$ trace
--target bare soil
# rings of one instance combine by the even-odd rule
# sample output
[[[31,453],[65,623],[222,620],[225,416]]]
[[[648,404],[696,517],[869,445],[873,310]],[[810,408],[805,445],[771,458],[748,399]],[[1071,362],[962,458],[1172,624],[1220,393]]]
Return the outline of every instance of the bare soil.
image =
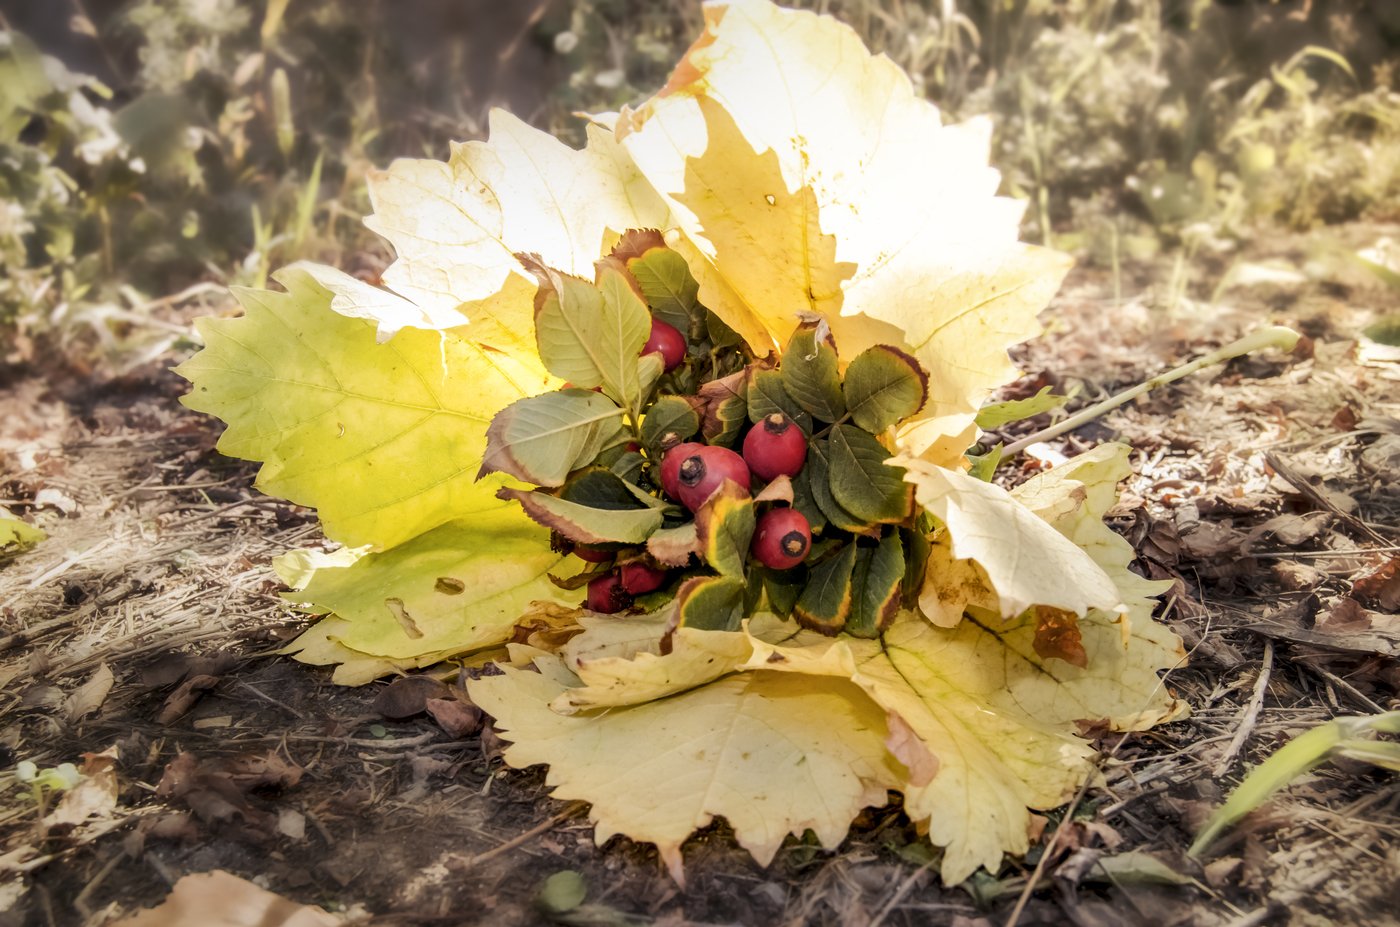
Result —
[[[183,383],[165,369],[175,356],[113,382],[78,376],[62,363],[11,372],[0,385],[0,502],[49,531],[49,539],[0,565],[0,925],[101,925],[160,901],[183,874],[223,868],[289,897],[390,924],[545,924],[534,898],[548,875],[576,869],[589,887],[588,905],[556,919],[570,924],[1004,925],[1043,855],[1047,858],[1018,924],[1307,925],[1400,923],[1400,778],[1360,762],[1326,764],[1244,821],[1200,864],[1183,855],[1199,825],[1249,767],[1307,728],[1336,716],[1400,708],[1400,615],[1358,594],[1354,581],[1397,557],[1400,541],[1400,365],[1358,351],[1358,331],[1381,313],[1396,311],[1397,294],[1337,264],[1311,275],[1329,245],[1365,246],[1386,229],[1353,226],[1319,235],[1263,237],[1248,248],[1249,261],[1282,260],[1311,279],[1224,288],[1217,300],[1162,308],[1161,269],[1077,270],[1046,317],[1049,334],[1020,352],[1027,378],[1007,395],[1078,386],[1080,406],[1222,344],[1259,323],[1291,324],[1307,335],[1293,354],[1250,357],[1166,387],[1052,444],[1065,455],[1115,436],[1135,445],[1134,474],[1112,519],[1139,551],[1142,571],[1178,582],[1162,609],[1192,655],[1166,682],[1194,708],[1191,717],[1140,736],[1104,735],[1104,775],[1069,816],[1055,812],[1032,856],[950,889],[897,806],[867,812],[837,852],[791,840],[768,870],[757,867],[718,824],[687,845],[688,886],[673,885],[650,849],[618,839],[596,848],[582,807],[549,799],[542,770],[506,770],[490,730],[454,739],[427,715],[391,721],[375,708],[383,683],[352,690],[330,685],[329,672],[267,655],[306,623],[283,608],[270,558],[320,539],[313,512],[257,494],[253,466],[213,451],[220,425],[177,406]],[[50,767],[115,747],[118,801],[81,824],[43,828],[36,804],[3,773],[22,759]],[[1144,864],[1105,881],[1094,860],[1148,852],[1183,884],[1167,884]],[[1222,278],[1232,258],[1192,267],[1200,296]],[[1044,464],[1025,456],[1006,475],[1016,481]],[[170,310],[176,323],[208,307]]]

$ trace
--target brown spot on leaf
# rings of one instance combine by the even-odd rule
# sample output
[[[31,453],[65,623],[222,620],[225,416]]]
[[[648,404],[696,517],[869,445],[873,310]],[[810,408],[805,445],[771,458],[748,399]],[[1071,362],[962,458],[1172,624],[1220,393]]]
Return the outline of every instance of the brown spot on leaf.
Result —
[[[1087,667],[1087,655],[1084,649],[1076,615],[1070,611],[1042,606],[1037,606],[1035,610],[1037,623],[1033,646],[1036,653],[1043,659],[1057,658],[1080,668]]]
[[[448,595],[461,595],[465,590],[465,583],[458,579],[451,577],[438,577],[435,583],[435,591]]]

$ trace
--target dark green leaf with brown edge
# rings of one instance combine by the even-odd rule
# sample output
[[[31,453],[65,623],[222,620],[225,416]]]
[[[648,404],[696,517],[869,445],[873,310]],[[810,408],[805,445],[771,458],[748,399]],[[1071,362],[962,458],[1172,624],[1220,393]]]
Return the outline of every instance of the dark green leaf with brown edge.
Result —
[[[763,567],[755,567],[760,573],[763,588],[769,609],[783,618],[791,617],[794,607],[808,580],[808,570],[804,565],[800,565],[789,570],[778,571]]]
[[[641,425],[641,435],[643,443],[654,459],[659,460],[663,451],[662,444],[667,435],[674,434],[678,441],[686,441],[695,435],[700,429],[699,403],[686,396],[664,395],[657,398],[646,412]]]
[[[873,435],[853,425],[846,424],[833,427],[829,440],[828,484],[835,501],[856,518],[867,523],[897,523],[906,519],[911,511],[913,486],[903,480],[905,471],[901,468],[885,465],[891,454]]]
[[[622,429],[622,410],[608,397],[584,389],[566,389],[526,398],[510,404],[493,417],[487,431],[487,447],[477,479],[493,472],[502,472],[536,485],[551,487],[560,486],[571,471],[592,461],[602,449],[615,441]]]
[[[903,604],[908,608],[916,608],[923,585],[928,561],[932,546],[926,534],[920,530],[902,527],[898,529],[904,549],[905,573],[902,582],[902,594]]]
[[[787,392],[782,382],[782,375],[777,368],[752,367],[747,397],[749,423],[756,424],[773,412],[782,413],[801,427],[804,434],[810,435],[812,431],[812,416],[798,405]]]
[[[608,509],[579,504],[541,491],[530,491],[504,487],[496,493],[499,498],[517,501],[531,519],[576,543],[589,544],[615,543],[642,544],[662,524],[663,516],[659,509]],[[615,475],[602,471],[615,479]]]
[[[794,402],[816,419],[827,422],[836,422],[847,411],[838,366],[838,356],[825,323],[808,321],[801,324],[790,339],[783,355],[783,362],[780,368],[783,386]]]
[[[689,579],[682,583],[677,593],[678,622],[680,626],[709,630],[736,631],[740,629],[744,615],[746,585],[742,580],[723,576],[702,576]]]
[[[826,517],[817,503],[810,483],[811,467],[806,465],[791,481],[793,492],[792,506],[806,517],[811,531],[818,535],[827,523]]]
[[[743,579],[756,519],[753,500],[733,482],[727,480],[696,513],[695,525],[702,556],[709,565],[722,575]]]
[[[707,310],[705,321],[705,333],[714,348],[718,349],[741,346],[743,342],[742,337],[716,314]]]
[[[559,498],[581,505],[599,509],[618,510],[649,508],[628,487],[623,479],[606,467],[590,467],[579,471],[558,491]]]
[[[878,433],[919,411],[927,399],[928,375],[916,359],[903,351],[888,345],[876,345],[856,356],[848,366],[843,385],[847,408],[855,424],[869,432]]]
[[[635,485],[641,480],[643,469],[646,463],[646,458],[641,454],[635,451],[626,451],[609,465],[610,470],[628,483]]]
[[[883,537],[875,547],[859,547],[853,575],[853,603],[844,630],[855,637],[877,638],[891,624],[901,605],[901,588],[905,573],[904,549],[899,533],[896,529]]]
[[[805,477],[805,484],[824,519],[838,529],[858,533],[867,531],[870,525],[847,510],[837,502],[830,489],[830,460],[831,450],[827,439],[820,439],[810,443],[807,461],[798,478]],[[801,485],[795,480],[795,507],[799,506]]]
[[[1033,396],[1022,399],[989,404],[982,407],[977,414],[976,423],[979,428],[988,430],[1036,416],[1060,407],[1069,401],[1069,396],[1051,394],[1052,386],[1044,386]]]
[[[857,554],[857,544],[851,541],[828,559],[810,568],[810,579],[794,606],[793,615],[802,627],[832,636],[842,630],[852,610],[853,598],[852,580]]]
[[[656,239],[658,243],[638,256],[626,259],[626,266],[636,280],[653,314],[691,339],[697,323],[703,324],[705,311],[698,301],[698,285],[681,255],[666,246],[657,234]]]
[[[1078,623],[1078,617],[1071,611],[1043,606],[1033,606],[1032,611],[1036,624],[1033,647],[1037,655],[1044,659],[1057,658],[1081,669],[1087,667],[1087,657]]]
[[[731,446],[742,428],[747,422],[747,398],[748,370],[744,369],[724,377],[703,384],[697,394],[703,406],[701,432],[706,443],[713,445]]]
[[[691,521],[672,528],[662,528],[653,533],[647,540],[647,552],[659,562],[671,566],[688,566],[692,555],[701,555],[701,548],[695,523]]]

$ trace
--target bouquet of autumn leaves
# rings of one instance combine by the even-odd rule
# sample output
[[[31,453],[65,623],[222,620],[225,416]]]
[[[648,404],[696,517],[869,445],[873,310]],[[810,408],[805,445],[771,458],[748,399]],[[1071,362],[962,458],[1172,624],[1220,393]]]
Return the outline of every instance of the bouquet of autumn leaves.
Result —
[[[980,406],[1015,375],[1006,348],[1039,333],[1036,318],[1068,269],[1064,256],[1017,241],[1021,204],[997,196],[985,122],[946,126],[899,69],[834,20],[748,0],[706,6],[706,27],[662,90],[635,110],[590,117],[587,147],[577,151],[499,111],[492,114],[489,140],[455,146],[447,163],[408,159],[371,178],[372,226],[398,253],[378,288],[324,266],[296,264],[277,275],[286,292],[241,291],[242,318],[201,322],[206,348],[178,370],[194,384],[185,403],[228,422],[219,450],[261,462],[260,489],[318,509],[336,553],[294,552],[278,561],[292,602],[322,618],[287,649],[349,685],[458,657],[471,666],[470,696],[494,717],[511,766],[546,764],[556,797],[589,801],[599,843],[618,833],[654,844],[678,880],[686,837],[721,816],[760,864],[804,831],[835,847],[858,812],[901,792],[904,810],[942,851],[942,877],[951,884],[1028,848],[1034,810],[1062,805],[1093,772],[1095,755],[1081,726],[1139,731],[1182,713],[1158,674],[1182,661],[1180,640],[1151,618],[1160,586],[1129,571],[1132,549],[1102,522],[1128,469],[1126,447],[1104,445],[1007,491],[966,471]]]

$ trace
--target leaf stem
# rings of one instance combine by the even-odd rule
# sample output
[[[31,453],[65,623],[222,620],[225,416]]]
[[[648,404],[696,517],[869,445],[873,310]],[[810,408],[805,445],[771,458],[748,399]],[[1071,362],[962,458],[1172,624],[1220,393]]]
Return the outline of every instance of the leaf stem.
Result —
[[[1197,371],[1267,347],[1276,347],[1286,351],[1292,350],[1299,337],[1297,332],[1283,326],[1270,326],[1258,330],[1197,359],[1156,376],[1082,410],[1053,425],[1034,433],[1006,446],[1001,454],[1003,460],[1026,449],[1030,445],[1057,437],[1071,431],[1157,387],[1179,380]]]

